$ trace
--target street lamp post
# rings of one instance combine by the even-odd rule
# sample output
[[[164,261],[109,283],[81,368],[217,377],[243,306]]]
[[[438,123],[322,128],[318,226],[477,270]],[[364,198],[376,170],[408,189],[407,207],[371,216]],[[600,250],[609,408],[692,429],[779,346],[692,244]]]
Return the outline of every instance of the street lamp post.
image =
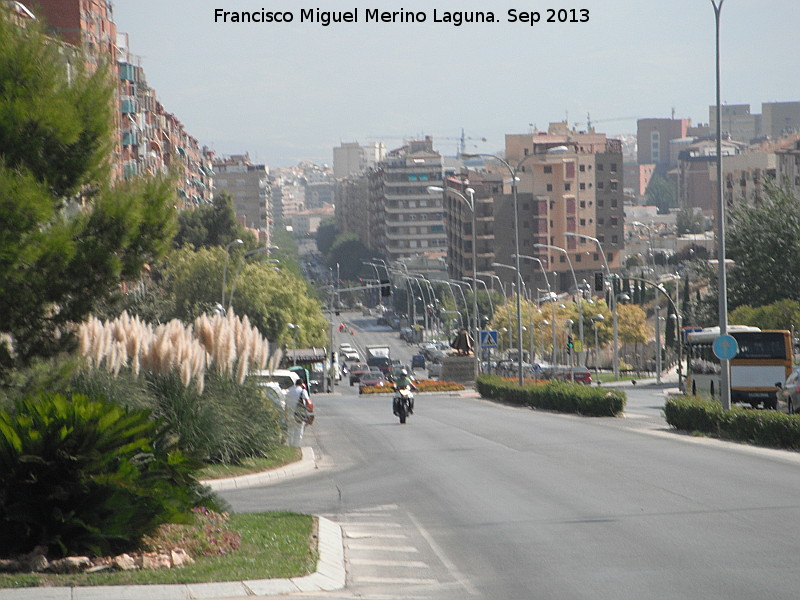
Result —
[[[514,241],[515,254],[516,282],[517,291],[516,304],[517,315],[516,316],[517,335],[521,346],[522,332],[521,309],[521,300],[520,296],[521,288],[521,275],[519,259],[519,221],[518,198],[518,182],[517,171],[524,162],[535,155],[530,154],[522,159],[513,167],[504,159],[496,155],[484,153],[470,153],[472,154],[461,153],[461,158],[487,157],[497,160],[507,168],[511,176],[512,195],[513,201]],[[521,387],[523,384],[522,354],[520,350],[518,365],[518,382]]]
[[[570,232],[565,232],[564,236],[575,237],[591,241],[596,244],[602,257],[607,277],[611,286],[611,306],[613,326],[613,367],[614,379],[617,380],[619,376],[619,350],[618,345],[619,337],[618,320],[616,291],[614,287],[605,253],[600,242],[597,238],[586,235]]]
[[[542,272],[546,284],[548,300],[551,304],[551,312],[552,343],[551,362],[554,367],[557,363],[557,344],[556,325],[555,304],[556,298],[553,292],[548,279],[542,260],[536,257],[525,255],[519,255],[519,258],[529,260],[538,263]]]
[[[522,378],[522,351],[521,347],[522,343],[521,307],[520,292],[521,286],[517,284],[516,287],[517,322],[518,326],[517,331],[518,335],[517,339],[519,348],[518,355],[518,377],[520,387],[523,383]],[[491,266],[496,267],[500,267],[514,270],[516,275],[516,280],[519,284],[521,280],[518,266],[512,266],[501,263],[492,263]],[[513,336],[509,331],[509,350],[513,344]],[[516,260],[517,265],[519,264],[518,254]],[[512,289],[512,294],[514,293],[514,289]]]
[[[427,189],[429,193],[452,193],[461,199],[469,208],[471,212],[472,264],[472,273],[473,317],[474,344],[476,363],[475,367],[477,375],[478,370],[480,351],[480,328],[478,316],[477,293],[477,220],[475,200],[475,190],[469,186],[465,190],[469,197],[452,188],[445,189],[438,186],[429,186]]]
[[[727,315],[726,251],[725,228],[725,207],[723,199],[722,166],[721,133],[720,53],[720,22],[721,12],[724,0],[711,0],[715,15],[715,35],[716,111],[716,165],[717,187],[717,229],[719,317],[720,336],[727,335],[728,320]],[[720,387],[720,397],[723,410],[731,409],[730,384],[730,360],[721,360]]]
[[[225,252],[226,252],[225,263],[223,274],[222,293],[222,298],[221,305],[223,308],[227,305],[225,303],[226,289],[227,281],[226,283],[230,248],[234,245],[240,245],[244,243],[242,240],[238,238],[226,245]]]
[[[583,295],[582,290],[579,286],[573,267],[568,251],[566,249],[552,245],[542,244],[534,244],[534,247],[548,249],[563,252],[566,257],[578,296],[579,323],[579,338],[581,346],[581,350],[579,354],[579,365],[584,365],[584,338],[583,301]]]

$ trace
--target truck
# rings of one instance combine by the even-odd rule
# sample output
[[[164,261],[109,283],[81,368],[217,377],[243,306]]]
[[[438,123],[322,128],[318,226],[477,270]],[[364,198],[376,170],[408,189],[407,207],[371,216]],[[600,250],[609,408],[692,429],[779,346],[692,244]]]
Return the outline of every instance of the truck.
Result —
[[[389,346],[383,345],[373,345],[369,346],[366,346],[365,350],[367,359],[367,365],[373,367],[373,366],[379,368],[384,374],[388,374],[391,368],[390,350]]]

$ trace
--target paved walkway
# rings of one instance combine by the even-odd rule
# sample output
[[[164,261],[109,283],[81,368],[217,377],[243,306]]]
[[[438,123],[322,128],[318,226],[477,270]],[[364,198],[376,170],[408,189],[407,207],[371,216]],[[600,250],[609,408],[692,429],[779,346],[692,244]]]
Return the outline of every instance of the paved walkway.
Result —
[[[285,579],[273,579],[212,583],[161,585],[104,586],[82,587],[49,587],[0,589],[0,600],[203,600],[277,595],[301,592],[331,591],[345,588],[346,577],[341,527],[326,519],[318,516],[319,530],[318,543],[319,555],[316,572],[308,576]],[[313,448],[304,447],[301,461],[272,471],[232,478],[204,482],[214,490],[236,489],[268,484],[291,476],[296,476],[312,472],[317,468]]]

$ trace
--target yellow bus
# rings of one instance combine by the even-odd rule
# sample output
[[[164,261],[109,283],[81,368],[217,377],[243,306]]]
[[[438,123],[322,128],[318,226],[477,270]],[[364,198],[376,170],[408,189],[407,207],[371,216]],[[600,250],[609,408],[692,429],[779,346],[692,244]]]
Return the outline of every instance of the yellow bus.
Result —
[[[746,326],[729,326],[726,332],[737,340],[738,353],[730,362],[731,403],[748,403],[755,408],[761,403],[766,408],[777,409],[777,384],[782,384],[790,374],[793,366],[793,352],[791,336],[789,330],[767,330]],[[720,388],[720,362],[713,352],[713,342],[720,335],[719,326],[686,333],[687,372],[686,389],[693,395],[701,394],[718,395]]]

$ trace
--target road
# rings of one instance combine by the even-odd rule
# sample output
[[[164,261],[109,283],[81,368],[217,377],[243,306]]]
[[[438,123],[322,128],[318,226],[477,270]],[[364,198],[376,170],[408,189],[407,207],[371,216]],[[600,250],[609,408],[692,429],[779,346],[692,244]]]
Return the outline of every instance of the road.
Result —
[[[268,487],[225,493],[235,511],[292,510],[323,515],[342,525],[348,573],[347,589],[322,596],[328,598],[541,599],[713,599],[796,598],[800,587],[800,572],[794,565],[800,529],[800,457],[795,453],[761,450],[670,433],[659,419],[659,390],[633,389],[626,419],[594,419],[505,406],[469,395],[418,394],[416,413],[404,427],[392,416],[389,397],[361,396],[345,384],[333,394],[316,396],[317,420],[305,439],[320,456],[320,468],[314,474]],[[354,337],[381,334],[361,329]]]

